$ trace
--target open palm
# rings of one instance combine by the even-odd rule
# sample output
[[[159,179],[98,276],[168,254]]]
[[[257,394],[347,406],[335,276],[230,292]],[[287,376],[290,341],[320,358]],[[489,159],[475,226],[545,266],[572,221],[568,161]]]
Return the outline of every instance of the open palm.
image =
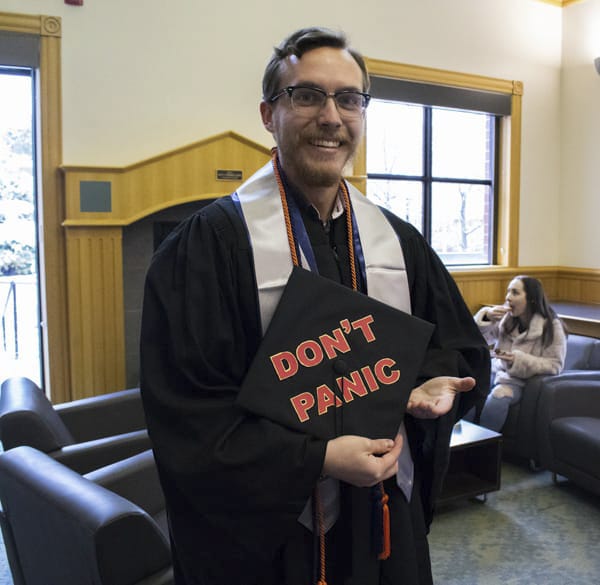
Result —
[[[475,380],[471,377],[460,378],[445,376],[441,376],[430,379],[412,391],[407,404],[407,412],[417,418],[425,419],[436,418],[447,413],[451,410],[455,396],[459,392],[466,392],[472,389],[475,385]]]

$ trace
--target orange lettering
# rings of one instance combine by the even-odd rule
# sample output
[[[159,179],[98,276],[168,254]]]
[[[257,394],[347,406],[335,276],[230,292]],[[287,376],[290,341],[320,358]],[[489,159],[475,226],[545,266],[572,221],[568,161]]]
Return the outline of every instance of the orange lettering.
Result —
[[[346,403],[351,402],[354,398],[353,393],[359,396],[365,396],[368,392],[358,371],[353,371],[351,374],[351,380],[345,377],[341,377],[337,378],[337,385],[342,391],[343,398]]]
[[[352,322],[353,329],[360,329],[364,337],[367,342],[372,342],[376,339],[374,334],[370,326],[374,321],[373,315],[368,315]]]
[[[332,406],[342,406],[342,403],[340,399],[336,397],[334,393],[327,385],[323,384],[316,388],[317,398],[317,410],[319,415],[326,414],[327,410]]]
[[[308,340],[303,342],[297,347],[296,354],[299,362],[306,367],[317,366],[323,359],[323,352],[319,344],[313,340]],[[310,357],[308,353],[312,354]]]
[[[400,379],[400,371],[396,369],[397,370],[390,370],[389,374],[386,375],[385,368],[390,368],[396,364],[394,360],[390,358],[382,358],[375,364],[374,369],[375,374],[378,380],[382,383],[388,385],[393,384]]]
[[[370,367],[371,366],[364,366],[361,370],[366,381],[369,389],[369,391],[373,392],[379,389],[379,385]]]
[[[315,402],[312,394],[308,392],[304,392],[290,398],[293,407],[300,422],[306,422],[309,418],[307,411],[313,407]]]
[[[350,347],[340,328],[333,330],[333,337],[327,334],[320,335],[319,339],[328,358],[333,359],[337,355],[336,351],[343,353],[350,351]]]
[[[274,368],[280,381],[293,376],[298,372],[298,365],[297,361],[292,353],[288,351],[284,351],[270,357]]]

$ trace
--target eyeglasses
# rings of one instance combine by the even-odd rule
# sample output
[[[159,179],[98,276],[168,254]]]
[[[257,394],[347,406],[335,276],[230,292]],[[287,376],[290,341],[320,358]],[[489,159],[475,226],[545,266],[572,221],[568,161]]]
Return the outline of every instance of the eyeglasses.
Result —
[[[310,115],[316,115],[324,106],[328,97],[333,98],[339,113],[345,117],[358,117],[363,114],[369,103],[371,96],[367,93],[349,90],[345,90],[329,93],[319,88],[314,87],[294,86],[290,86],[284,88],[274,96],[268,100],[271,104],[284,95],[289,95],[291,105],[294,110]]]

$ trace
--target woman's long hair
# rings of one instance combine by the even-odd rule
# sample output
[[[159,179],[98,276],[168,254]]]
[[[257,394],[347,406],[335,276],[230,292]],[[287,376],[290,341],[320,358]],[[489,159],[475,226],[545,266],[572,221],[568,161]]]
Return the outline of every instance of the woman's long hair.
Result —
[[[554,339],[554,335],[553,320],[559,320],[567,336],[568,332],[564,324],[550,305],[545,293],[541,282],[537,279],[533,277],[525,275],[520,275],[513,278],[521,281],[526,295],[527,307],[527,312],[530,318],[535,314],[540,314],[544,319],[544,324],[542,336],[542,343],[545,348],[553,343]],[[519,318],[509,317],[505,322],[504,328],[506,333],[511,333],[519,323]]]

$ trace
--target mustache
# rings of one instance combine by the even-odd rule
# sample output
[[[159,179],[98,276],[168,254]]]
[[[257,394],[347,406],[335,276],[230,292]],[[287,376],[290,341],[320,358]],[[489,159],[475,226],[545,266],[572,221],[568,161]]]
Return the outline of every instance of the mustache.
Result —
[[[319,133],[312,132],[303,134],[302,138],[309,141],[318,141],[322,140],[327,141],[332,141],[342,143],[346,143],[350,142],[350,137],[344,132],[340,132],[339,129],[331,132],[317,132]]]

